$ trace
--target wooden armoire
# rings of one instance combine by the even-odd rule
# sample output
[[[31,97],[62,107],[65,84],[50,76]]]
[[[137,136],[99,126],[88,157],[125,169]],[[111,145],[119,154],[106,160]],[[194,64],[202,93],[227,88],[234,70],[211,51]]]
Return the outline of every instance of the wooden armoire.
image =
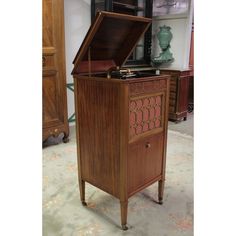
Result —
[[[151,19],[147,18],[107,12],[99,12],[88,32],[75,58],[73,71],[75,96],[76,126],[79,186],[82,204],[86,206],[85,197],[85,181],[95,186],[119,199],[121,212],[121,223],[123,231],[127,229],[127,221],[128,199],[133,195],[157,181],[159,182],[157,203],[162,204],[165,178],[165,172],[168,116],[169,94],[169,84],[170,76],[166,75],[157,76],[154,68],[149,69],[140,67],[132,68],[124,67],[125,62],[129,57],[141,37],[150,25]]]
[[[67,106],[66,83],[65,55],[64,30],[64,0],[43,0],[43,31],[42,68],[42,77],[43,99],[42,97],[43,105],[43,142],[50,136],[57,137],[60,133],[64,133],[63,141],[66,142],[68,141],[69,131],[69,127],[67,117]]]

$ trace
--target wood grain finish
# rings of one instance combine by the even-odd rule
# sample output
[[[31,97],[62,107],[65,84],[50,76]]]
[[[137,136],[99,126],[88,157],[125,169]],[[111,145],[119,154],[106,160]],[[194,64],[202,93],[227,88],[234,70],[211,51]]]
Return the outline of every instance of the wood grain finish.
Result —
[[[69,130],[67,118],[67,109],[66,86],[65,61],[64,42],[64,17],[63,10],[64,2],[61,0],[56,1],[54,0],[43,0],[43,45],[42,56],[43,80],[42,84],[43,94],[43,142],[50,136],[57,136],[61,133],[64,133],[64,141],[67,141]]]
[[[162,170],[163,148],[163,136],[161,132],[160,134],[147,137],[137,141],[129,145],[128,156],[128,177],[127,175],[128,183],[128,193],[130,197],[146,184],[160,176],[161,176]]]
[[[77,135],[79,179],[81,198],[82,203],[85,205],[84,192],[84,181],[89,183],[103,190],[119,199],[121,206],[121,220],[122,228],[126,230],[127,216],[128,198],[137,192],[157,181],[165,181],[165,166],[168,116],[169,84],[169,76],[155,76],[146,78],[122,80],[74,75],[75,85],[75,100]],[[131,119],[133,108],[131,103],[141,101],[144,109],[149,108],[148,120],[153,117],[161,120],[158,126],[150,126],[148,131],[138,135],[134,138],[130,136],[130,128],[133,124]],[[148,85],[144,88],[140,84],[162,84],[162,86],[156,86],[154,90],[150,90]],[[161,184],[159,192],[163,195],[164,191]],[[141,90],[133,90],[134,87],[141,88]],[[145,98],[149,101],[147,105]],[[152,114],[152,109],[154,109],[154,114]]]
[[[119,91],[119,87],[112,83],[106,82],[79,80],[78,87],[77,86],[78,94],[77,102],[79,110],[80,144],[81,165],[82,179],[119,198],[119,141]]]
[[[43,93],[44,100],[43,103],[43,123],[45,124],[49,124],[50,127],[50,122],[54,122],[58,121],[59,122],[58,112],[58,108],[57,103],[58,103],[57,98],[58,100],[57,91],[57,85],[55,75],[50,75],[52,76],[47,76],[47,79],[44,80]]]
[[[191,78],[187,75],[188,76],[181,76],[181,81],[179,85],[179,92],[178,90],[179,94],[178,94],[179,96],[178,107],[178,111],[185,111],[188,106],[188,102],[189,88],[189,78]]]
[[[89,55],[90,53],[91,63],[95,64],[92,61],[106,61],[111,62],[117,66],[122,66],[128,58],[135,46],[146,30],[147,30],[151,23],[151,19],[146,18],[142,17],[136,17],[128,15],[115,13],[105,12],[99,12],[96,17],[95,21],[91,26],[76,56],[73,62],[75,66],[72,72],[73,74],[77,73],[81,73],[80,68],[82,61],[88,61]],[[103,69],[106,71],[106,68]]]
[[[169,120],[172,120],[177,122],[181,120],[182,119],[186,120],[187,118],[188,103],[189,89],[190,70],[177,70],[165,69],[161,69],[161,74],[166,75],[170,75],[171,77],[170,83],[169,112]]]

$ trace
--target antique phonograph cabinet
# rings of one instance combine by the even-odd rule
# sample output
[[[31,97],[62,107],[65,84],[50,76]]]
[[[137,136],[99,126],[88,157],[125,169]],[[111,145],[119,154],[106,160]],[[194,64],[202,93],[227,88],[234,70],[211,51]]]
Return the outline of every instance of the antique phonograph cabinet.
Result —
[[[81,202],[85,206],[85,181],[114,196],[120,200],[122,229],[127,230],[127,218],[128,200],[131,196],[155,182],[159,181],[158,194],[158,201],[162,205],[165,176],[166,150],[169,94],[169,75],[156,76],[154,68],[132,68],[122,67],[137,43],[151,23],[151,19],[108,12],[99,12],[89,30],[74,60],[74,68],[72,72],[74,78],[77,146],[78,156],[78,172]]]

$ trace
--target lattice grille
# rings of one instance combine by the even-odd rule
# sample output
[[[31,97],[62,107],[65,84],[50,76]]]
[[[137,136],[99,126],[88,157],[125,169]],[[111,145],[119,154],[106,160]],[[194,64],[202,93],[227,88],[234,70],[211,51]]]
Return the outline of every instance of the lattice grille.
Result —
[[[130,138],[134,137],[135,136],[149,131],[153,129],[158,128],[161,126],[161,112],[162,96],[160,95],[155,95],[157,96],[153,96],[135,99],[130,101],[129,110],[129,126],[130,124],[129,132]]]

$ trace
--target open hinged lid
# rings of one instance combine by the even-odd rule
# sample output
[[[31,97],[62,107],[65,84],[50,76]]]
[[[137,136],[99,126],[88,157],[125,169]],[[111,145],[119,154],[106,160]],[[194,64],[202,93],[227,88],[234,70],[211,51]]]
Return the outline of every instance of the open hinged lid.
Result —
[[[129,57],[139,40],[148,28],[151,22],[151,19],[147,18],[127,15],[109,12],[102,12],[97,13],[95,20],[91,26],[73,62],[74,68],[72,74],[86,73],[97,72],[103,72],[107,71],[111,67],[117,66],[121,67]]]

